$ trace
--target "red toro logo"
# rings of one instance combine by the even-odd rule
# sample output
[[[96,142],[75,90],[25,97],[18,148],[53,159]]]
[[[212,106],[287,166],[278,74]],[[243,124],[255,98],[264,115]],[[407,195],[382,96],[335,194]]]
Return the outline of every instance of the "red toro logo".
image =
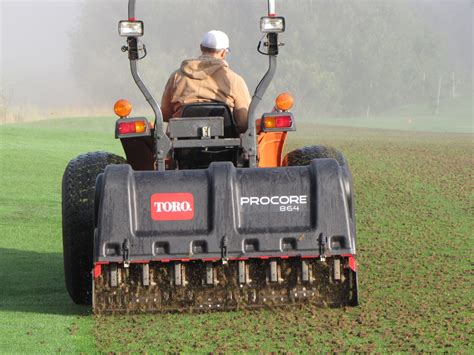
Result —
[[[151,216],[153,220],[160,221],[186,220],[190,220],[194,218],[194,198],[192,193],[158,193],[151,196]]]

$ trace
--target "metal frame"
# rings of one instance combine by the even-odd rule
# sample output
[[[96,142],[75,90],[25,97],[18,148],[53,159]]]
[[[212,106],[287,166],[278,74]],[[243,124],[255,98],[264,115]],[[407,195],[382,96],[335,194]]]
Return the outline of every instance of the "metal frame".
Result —
[[[257,148],[256,125],[256,110],[271,82],[277,69],[278,41],[278,33],[266,33],[267,42],[265,44],[268,48],[269,64],[268,69],[256,88],[250,104],[247,117],[248,123],[248,128],[246,132],[241,135],[240,143],[244,151],[248,156],[250,167],[257,167]],[[163,118],[160,106],[153,97],[140,77],[137,66],[137,61],[140,59],[138,53],[138,37],[128,37],[127,40],[131,72],[135,82],[154,112],[155,120],[155,127],[154,136],[156,144],[156,165],[158,170],[165,171],[165,159],[174,145],[166,134],[164,130]],[[135,21],[135,10],[136,0],[129,0],[128,9],[128,16],[130,21]],[[276,16],[276,9],[275,0],[268,0],[268,16],[272,17]]]
[[[156,144],[156,162],[157,170],[164,171],[165,169],[165,160],[171,148],[171,142],[164,130],[163,118],[160,106],[158,104],[147,88],[140,76],[137,66],[137,61],[139,60],[138,53],[138,39],[135,37],[127,37],[131,73],[135,82],[154,112],[155,124],[154,136]],[[128,13],[129,20],[135,20],[135,10],[136,0],[129,0]]]
[[[257,167],[257,146],[256,123],[256,118],[255,113],[257,108],[273,78],[276,71],[277,62],[276,61],[276,56],[269,55],[269,67],[266,73],[258,85],[253,96],[249,107],[247,119],[248,121],[248,128],[242,137],[242,146],[249,156],[249,167]]]
[[[239,147],[241,143],[240,139],[236,138],[226,138],[222,139],[201,139],[179,140],[173,140],[173,148],[195,148],[228,147]]]

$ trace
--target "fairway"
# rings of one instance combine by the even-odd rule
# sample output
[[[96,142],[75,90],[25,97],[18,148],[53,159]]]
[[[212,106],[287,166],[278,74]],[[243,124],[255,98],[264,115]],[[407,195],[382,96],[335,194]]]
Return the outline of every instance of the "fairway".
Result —
[[[92,317],[87,307],[74,306],[66,293],[63,274],[61,231],[61,177],[67,162],[80,153],[101,150],[123,155],[120,143],[113,138],[114,118],[78,118],[0,126],[0,227],[1,231],[0,248],[0,353],[27,352],[139,352],[143,351],[258,352],[289,351],[293,352],[382,351],[471,352],[474,339],[472,331],[472,299],[473,201],[473,147],[471,135],[397,131],[298,124],[298,132],[289,134],[287,150],[306,145],[319,144],[331,145],[343,151],[352,170],[355,185],[359,275],[361,306],[354,308],[324,309],[304,308],[201,314],[175,314],[136,316]]]
[[[327,118],[319,123],[328,123],[332,125],[371,128],[393,129],[416,132],[459,133],[473,133],[472,102],[472,97],[468,96],[463,97],[459,97],[442,105],[438,115],[434,115],[433,109],[425,105],[408,105],[387,111],[382,114],[376,114],[369,117],[355,117]]]

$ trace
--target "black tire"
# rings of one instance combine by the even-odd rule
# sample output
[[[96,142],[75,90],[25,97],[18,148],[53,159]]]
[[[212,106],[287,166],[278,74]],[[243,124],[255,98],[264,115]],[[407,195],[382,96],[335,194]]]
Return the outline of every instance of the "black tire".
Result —
[[[106,166],[112,164],[126,164],[126,160],[119,156],[104,152],[94,152],[81,155],[69,162],[65,170],[62,181],[62,219],[64,267],[66,287],[71,298],[77,304],[91,305],[92,289],[91,274],[93,263],[94,204],[96,177],[104,171]]]
[[[326,158],[332,158],[336,159],[341,167],[347,165],[346,159],[341,152],[333,148],[319,145],[314,145],[296,149],[290,152],[284,157],[283,164],[285,166],[305,166],[310,164],[313,159]]]

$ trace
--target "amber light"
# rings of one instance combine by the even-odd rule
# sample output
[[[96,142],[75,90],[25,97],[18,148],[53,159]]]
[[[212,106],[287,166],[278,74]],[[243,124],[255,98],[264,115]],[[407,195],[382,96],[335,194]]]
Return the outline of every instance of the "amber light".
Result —
[[[276,108],[279,110],[284,111],[290,110],[293,107],[294,103],[294,99],[290,93],[285,92],[278,95],[275,101]]]
[[[264,127],[267,128],[275,128],[276,124],[276,121],[274,117],[266,117],[264,120]]]
[[[121,99],[117,101],[114,106],[114,110],[115,114],[121,118],[127,117],[131,112],[132,110],[132,106],[129,101],[124,99]]]
[[[145,122],[143,121],[131,121],[133,122],[127,121],[129,122],[119,122],[118,125],[118,133],[121,135],[131,134],[138,133],[143,133],[145,132],[147,127]]]
[[[143,121],[136,121],[135,124],[136,133],[144,133],[146,130],[146,123]]]

